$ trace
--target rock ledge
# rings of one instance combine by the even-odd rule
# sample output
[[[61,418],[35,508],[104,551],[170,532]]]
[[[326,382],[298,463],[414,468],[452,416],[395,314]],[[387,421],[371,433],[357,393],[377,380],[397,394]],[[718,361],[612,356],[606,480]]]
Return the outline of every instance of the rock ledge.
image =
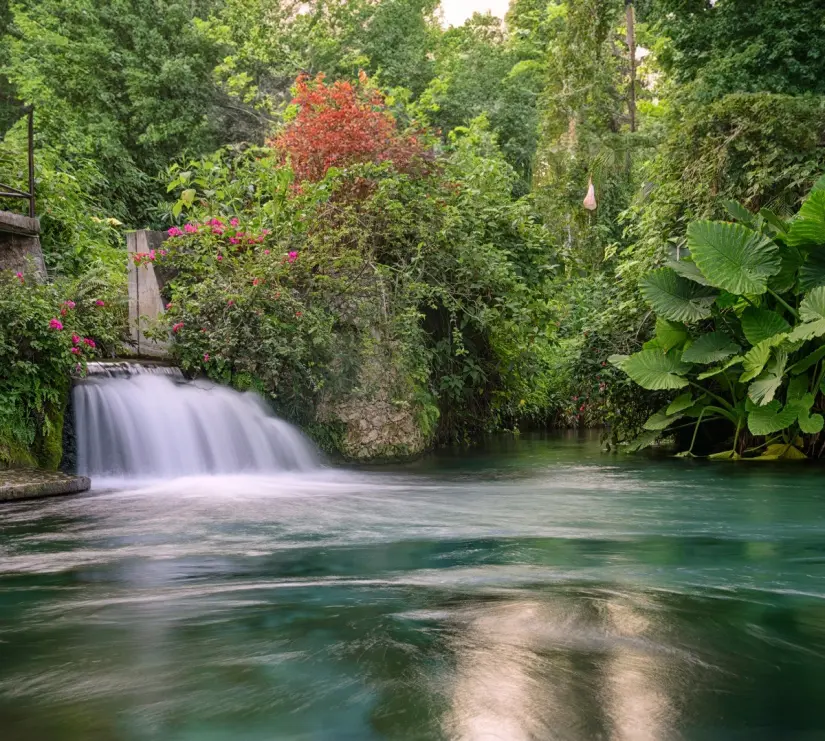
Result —
[[[73,494],[87,491],[90,487],[91,483],[89,478],[84,476],[69,476],[63,473],[33,469],[14,469],[10,470],[0,470],[0,502]]]

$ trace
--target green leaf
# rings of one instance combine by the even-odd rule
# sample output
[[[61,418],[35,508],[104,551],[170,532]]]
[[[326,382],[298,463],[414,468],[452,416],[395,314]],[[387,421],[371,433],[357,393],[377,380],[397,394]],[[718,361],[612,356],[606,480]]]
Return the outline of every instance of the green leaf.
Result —
[[[804,292],[820,286],[825,286],[825,250],[816,249],[810,252],[806,257],[804,262],[799,269],[799,286]]]
[[[743,356],[737,356],[732,358],[725,364],[721,365],[699,374],[697,378],[699,380],[704,380],[720,374],[734,366],[743,362],[744,360]]]
[[[774,311],[749,307],[743,313],[741,317],[742,328],[746,338],[752,345],[756,345],[765,340],[778,334],[789,332],[791,328],[787,321]]]
[[[632,453],[637,452],[653,445],[656,443],[661,435],[661,431],[647,431],[628,443],[625,449],[627,452]]]
[[[788,389],[786,394],[788,402],[803,399],[808,393],[808,389],[810,385],[810,380],[807,374],[794,376],[789,382]]]
[[[681,376],[690,370],[690,366],[680,360],[681,353],[677,350],[672,350],[667,353],[660,349],[652,350],[644,350],[629,357],[622,363],[621,368],[632,380],[647,390],[667,390],[683,388],[688,385],[688,381]]]
[[[673,270],[682,277],[704,286],[710,286],[709,282],[701,272],[695,263],[685,260],[667,262],[665,266]]]
[[[738,353],[742,347],[736,343],[726,334],[722,332],[713,332],[703,335],[696,340],[681,354],[684,362],[704,364],[716,363]]]
[[[815,321],[825,319],[825,287],[818,287],[809,292],[801,302],[799,310],[800,318],[804,321]]]
[[[800,412],[798,416],[798,422],[802,433],[811,435],[820,433],[825,425],[825,418],[820,414],[813,414]]]
[[[775,292],[780,294],[788,292],[795,286],[798,272],[805,262],[806,257],[804,253],[797,248],[783,245],[780,250],[781,267],[779,272],[768,281],[769,288]]]
[[[801,302],[799,313],[803,323],[794,328],[788,338],[792,342],[807,340],[825,335],[825,287],[818,287],[809,292]]]
[[[721,204],[735,220],[740,222],[753,229],[754,223],[754,215],[742,204],[734,200],[723,200]]]
[[[711,306],[717,295],[712,289],[702,286],[681,277],[669,268],[660,268],[647,275],[640,283],[640,290],[645,299],[659,316],[672,321],[693,322],[708,318],[711,314]]]
[[[193,204],[196,194],[195,189],[190,189],[182,191],[180,199],[185,205],[190,206]]]
[[[792,246],[816,246],[825,245],[825,190],[813,190],[801,207],[796,219],[792,222],[786,241]]]
[[[620,354],[614,354],[608,357],[607,362],[623,371],[623,366],[625,362],[629,359],[630,355]]]
[[[789,398],[788,407],[793,406],[797,411],[800,430],[805,434],[818,434],[825,426],[825,418],[819,414],[810,414],[811,410],[815,402],[815,395],[812,393],[805,393],[793,398],[789,389]]]
[[[739,380],[744,383],[752,380],[761,374],[771,355],[771,349],[785,340],[786,335],[774,335],[774,336],[762,341],[748,351],[743,358],[743,373]]]
[[[683,411],[693,406],[694,401],[691,393],[686,393],[679,396],[670,403],[666,410],[666,415],[673,415]]]
[[[788,233],[789,228],[789,224],[782,219],[772,211],[766,208],[761,208],[759,214],[765,222],[774,228],[776,232],[783,235]]]
[[[787,353],[779,351],[769,362],[766,369],[750,386],[748,392],[748,398],[757,405],[763,406],[772,401],[777,391],[781,386],[784,380],[785,369],[787,362]]]
[[[723,222],[697,221],[690,224],[688,231],[688,244],[693,260],[711,284],[735,294],[763,294],[767,289],[767,279],[780,271],[781,265],[776,244],[769,238],[742,225]]]
[[[669,415],[665,410],[661,410],[653,415],[644,423],[644,429],[650,431],[660,431],[665,429],[678,420],[682,418],[682,414]]]
[[[747,422],[749,430],[753,435],[762,436],[770,435],[790,427],[797,420],[798,410],[792,405],[788,405],[784,409],[779,401],[775,400],[768,404],[750,411]]]
[[[679,322],[673,322],[659,317],[656,321],[656,335],[657,345],[666,351],[666,352],[674,348],[682,348],[689,338],[689,334],[685,325]]]

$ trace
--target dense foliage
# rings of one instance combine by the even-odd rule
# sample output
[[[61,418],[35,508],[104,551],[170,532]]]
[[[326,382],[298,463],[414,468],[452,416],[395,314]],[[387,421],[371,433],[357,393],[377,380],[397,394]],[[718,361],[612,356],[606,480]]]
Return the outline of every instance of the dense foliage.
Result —
[[[771,312],[788,324],[789,337],[814,320],[819,300],[810,262],[817,246],[791,237],[820,197],[815,189],[799,216],[793,216],[825,167],[821,14],[816,0],[635,0],[635,16],[621,0],[512,0],[506,21],[477,13],[458,28],[443,28],[437,0],[131,0],[0,0],[0,182],[25,186],[25,126],[18,103],[35,104],[38,211],[50,283],[9,281],[15,295],[0,298],[25,348],[45,341],[22,301],[47,314],[91,276],[106,283],[106,307],[125,292],[124,229],[151,227],[172,230],[162,253],[137,257],[139,263],[153,263],[166,283],[168,323],[158,328],[187,370],[270,395],[283,413],[313,429],[338,398],[376,393],[414,409],[428,438],[467,440],[484,430],[533,424],[608,425],[613,446],[635,439],[657,409],[678,429],[690,409],[702,415],[696,444],[711,449],[727,436],[736,455],[767,442],[749,424],[768,409],[797,417],[776,433],[808,454],[816,453],[817,379],[811,374],[807,391],[787,374],[817,339],[777,341],[753,379],[738,365],[708,379],[696,353],[702,337],[726,333],[736,359],[759,347],[748,324],[754,312]],[[779,256],[781,273],[765,272],[766,291],[724,285],[696,251],[698,224],[727,235],[753,232],[746,242]],[[47,355],[27,358],[31,392],[7,389],[20,451],[36,449],[38,419],[63,393],[72,365]],[[607,362],[610,356],[646,357],[689,356],[670,375],[701,387],[688,408],[672,408],[670,390],[653,383],[641,394],[633,361],[624,372]],[[651,294],[651,280],[693,297],[703,316],[677,318]],[[119,352],[113,333],[123,314],[112,313],[105,327],[77,325],[109,352]],[[747,394],[770,370],[780,382],[764,405]],[[734,207],[738,226],[721,226]]]
[[[539,416],[545,407],[541,353],[546,344],[546,306],[534,296],[553,274],[552,253],[546,234],[528,203],[510,199],[515,173],[502,159],[482,122],[454,136],[445,154],[424,156],[419,139],[402,138],[373,92],[370,109],[347,116],[348,134],[339,138],[339,157],[326,157],[322,140],[312,168],[301,155],[319,141],[315,130],[340,111],[339,93],[348,103],[356,92],[347,85],[311,97],[300,80],[295,101],[300,110],[269,150],[227,151],[178,173],[171,187],[179,190],[189,221],[184,228],[172,228],[163,253],[150,257],[157,266],[170,271],[168,317],[182,364],[238,386],[252,385],[274,398],[282,412],[305,423],[330,394],[341,394],[361,381],[359,373],[369,355],[382,352],[393,375],[393,398],[413,397],[421,415],[439,414],[441,439],[457,439],[529,413]],[[410,150],[429,165],[411,169]]]

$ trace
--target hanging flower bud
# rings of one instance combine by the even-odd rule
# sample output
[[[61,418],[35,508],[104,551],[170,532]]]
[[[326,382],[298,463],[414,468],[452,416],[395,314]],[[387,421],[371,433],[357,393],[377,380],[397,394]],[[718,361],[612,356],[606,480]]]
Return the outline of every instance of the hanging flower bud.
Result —
[[[589,182],[587,194],[583,202],[584,208],[588,210],[593,211],[597,209],[597,205],[594,186],[592,182],[592,176],[589,180]]]

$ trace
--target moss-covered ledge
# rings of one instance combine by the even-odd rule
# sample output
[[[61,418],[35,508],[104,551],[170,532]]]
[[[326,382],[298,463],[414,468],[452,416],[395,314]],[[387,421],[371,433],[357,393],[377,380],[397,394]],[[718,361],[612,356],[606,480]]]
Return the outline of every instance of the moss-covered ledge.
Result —
[[[0,502],[73,494],[84,492],[90,488],[90,478],[82,476],[70,476],[59,472],[28,468],[18,469],[0,470]]]

